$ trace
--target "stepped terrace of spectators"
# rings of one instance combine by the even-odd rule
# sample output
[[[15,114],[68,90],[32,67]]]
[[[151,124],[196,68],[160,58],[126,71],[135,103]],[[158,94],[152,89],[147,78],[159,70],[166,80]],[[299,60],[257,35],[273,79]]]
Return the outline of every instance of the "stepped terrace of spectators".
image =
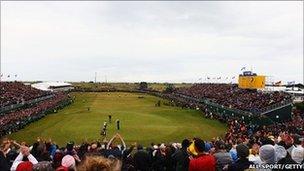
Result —
[[[259,111],[263,110],[263,109],[275,104],[282,104],[285,102],[291,101],[291,96],[286,93],[282,92],[266,92],[268,93],[253,90],[241,89],[235,84],[216,84],[207,83],[203,84],[196,84],[190,87],[184,88],[177,88],[174,93],[188,96],[196,98],[201,100],[206,99],[223,106],[231,108],[238,109],[244,111],[251,111],[249,112]]]
[[[22,128],[26,125],[33,121],[38,119],[46,115],[50,110],[51,113],[55,109],[59,108],[68,104],[69,100],[67,95],[63,93],[55,93],[53,97],[36,103],[32,105],[24,107],[19,108],[16,110],[11,111],[0,116],[0,136],[6,135],[16,131]]]
[[[9,134],[18,130],[22,128],[26,125],[33,121],[38,119],[44,116],[51,111],[66,105],[70,103],[70,99],[67,94],[59,92],[58,93],[54,93],[47,91],[43,91],[24,84],[20,82],[0,82],[0,86],[1,92],[0,97],[0,137],[4,135]]]
[[[50,92],[48,92],[33,88],[29,85],[26,85],[20,82],[0,82],[0,108],[11,105],[17,104],[42,97],[50,94]]]

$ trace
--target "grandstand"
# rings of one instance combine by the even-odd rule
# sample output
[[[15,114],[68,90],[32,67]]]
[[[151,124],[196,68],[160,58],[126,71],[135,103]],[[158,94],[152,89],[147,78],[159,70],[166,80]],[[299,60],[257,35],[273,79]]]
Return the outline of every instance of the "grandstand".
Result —
[[[266,86],[262,91],[269,92],[273,92],[278,91],[287,93],[291,95],[292,95],[293,101],[295,103],[303,102],[304,100],[304,90],[303,85],[292,85],[284,86],[280,86],[268,85],[270,86]]]
[[[297,142],[295,135],[303,135],[303,116],[304,112],[300,110],[295,110],[292,118],[292,97],[288,92],[280,91],[265,91],[239,88],[237,84],[219,84],[207,83],[188,85],[187,86],[174,88],[170,90],[157,91],[148,87],[141,89],[137,86],[132,85],[128,86],[120,86],[118,90],[114,84],[110,85],[104,84],[98,86],[98,83],[88,86],[90,83],[78,85],[76,90],[70,89],[63,91],[72,85],[46,84],[26,85],[20,82],[0,82],[1,94],[1,110],[0,121],[1,125],[0,136],[9,135],[44,117],[48,114],[53,113],[62,108],[72,103],[75,99],[68,94],[72,91],[82,94],[92,91],[99,94],[104,93],[103,98],[110,96],[109,91],[123,91],[131,93],[143,93],[159,97],[168,101],[163,104],[180,107],[186,109],[194,109],[203,113],[201,119],[215,119],[227,124],[228,128],[226,135],[215,141],[203,141],[199,138],[189,139],[184,139],[183,144],[175,143],[165,143],[157,145],[153,145],[145,150],[140,145],[127,147],[124,138],[119,133],[115,134],[111,140],[102,142],[98,141],[94,141],[90,143],[84,142],[78,146],[71,142],[67,144],[63,151],[59,150],[55,142],[43,140],[39,138],[33,146],[31,152],[38,161],[33,163],[35,167],[41,162],[52,161],[53,165],[49,165],[50,168],[55,168],[68,167],[70,166],[60,164],[62,158],[58,159],[54,156],[68,156],[66,150],[72,150],[75,156],[70,159],[75,160],[74,168],[77,164],[80,171],[83,166],[81,160],[90,160],[89,156],[103,156],[102,160],[108,160],[105,158],[113,158],[118,162],[123,162],[120,166],[121,170],[127,170],[140,167],[136,164],[137,160],[142,160],[138,153],[142,153],[148,157],[151,162],[145,162],[143,166],[155,171],[165,168],[175,168],[178,162],[184,162],[185,160],[172,157],[169,157],[183,149],[187,155],[192,155],[195,159],[200,152],[195,144],[202,141],[206,146],[214,146],[215,148],[204,149],[211,159],[219,153],[221,148],[228,154],[231,162],[225,167],[233,167],[232,161],[237,162],[237,158],[233,158],[233,145],[242,142],[254,142],[253,137],[261,136],[259,142],[262,145],[269,141],[275,143],[270,139],[263,139],[263,137],[271,135],[277,136],[281,135],[281,129],[292,135]],[[4,138],[3,144],[7,144],[11,147],[27,149],[27,147],[8,140]],[[42,155],[41,149],[58,149],[52,153],[44,151],[43,153],[53,157],[46,157]],[[14,170],[14,157],[7,155],[12,159],[6,164]],[[121,101],[125,104],[124,98],[126,98],[127,94],[117,96],[116,101]],[[294,155],[290,155],[290,160],[296,163],[303,160],[298,159]],[[225,166],[219,166],[216,163],[208,165],[208,168]],[[121,145],[116,145],[113,143],[114,139],[121,141]],[[175,161],[168,165],[160,162]],[[50,89],[59,87],[60,91],[54,90],[50,92]],[[82,104],[84,100],[78,99],[78,103]],[[86,122],[77,122],[83,124],[78,126],[85,126]],[[147,97],[139,96],[135,100]],[[186,165],[185,168],[194,167]],[[96,99],[96,94],[92,96]],[[77,108],[77,112],[82,110]],[[251,149],[253,144],[249,144]],[[12,151],[15,155],[17,151]],[[215,158],[214,161],[219,159]]]
[[[43,117],[48,113],[55,109],[60,108],[66,105],[70,102],[67,95],[63,93],[53,93],[49,91],[45,91],[34,88],[30,85],[26,85],[20,82],[0,82],[1,96],[0,122],[1,126],[0,131],[0,136],[2,136],[17,131],[30,123]]]
[[[241,89],[237,85],[231,84],[196,84],[189,88],[180,88],[176,90],[174,94],[187,99],[191,98],[200,103],[204,104],[206,107],[205,112],[212,113],[216,113],[222,115],[226,117],[237,117],[242,119],[247,122],[250,122],[262,124],[270,124],[275,122],[279,122],[291,119],[292,100],[290,95],[286,93],[282,92],[265,92],[253,90]]]

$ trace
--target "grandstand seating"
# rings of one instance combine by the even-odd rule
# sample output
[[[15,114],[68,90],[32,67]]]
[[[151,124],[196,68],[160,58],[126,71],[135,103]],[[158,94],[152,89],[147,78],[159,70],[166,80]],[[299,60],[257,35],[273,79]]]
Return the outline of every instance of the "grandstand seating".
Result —
[[[291,96],[286,93],[280,92],[268,92],[268,93],[257,91],[242,89],[238,88],[238,86],[234,84],[196,84],[191,87],[183,88],[178,88],[174,91],[177,93],[188,96],[203,100],[207,100],[218,104],[227,107],[244,111],[248,111],[253,113],[257,113],[261,111],[265,111],[266,108],[275,105],[277,106],[281,104],[285,104],[287,102],[291,103]]]
[[[34,99],[45,96],[51,94],[48,92],[39,90],[39,89],[32,88],[30,85],[24,85],[23,83],[19,82],[0,82],[0,108],[11,105],[18,104]]]
[[[2,136],[18,130],[26,125],[32,121],[37,119],[43,117],[45,113],[51,110],[55,109],[69,101],[68,96],[64,93],[54,93],[33,88],[20,82],[0,82],[1,91],[0,124],[0,136]]]

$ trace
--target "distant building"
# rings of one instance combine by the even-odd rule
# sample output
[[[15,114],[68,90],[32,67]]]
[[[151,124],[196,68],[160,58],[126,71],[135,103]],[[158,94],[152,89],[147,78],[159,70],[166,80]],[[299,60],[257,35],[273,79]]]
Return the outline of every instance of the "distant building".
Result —
[[[42,83],[37,83],[30,85],[33,87],[41,90],[48,91],[56,92],[61,91],[69,91],[75,88],[71,85],[73,84],[62,82],[40,82]]]

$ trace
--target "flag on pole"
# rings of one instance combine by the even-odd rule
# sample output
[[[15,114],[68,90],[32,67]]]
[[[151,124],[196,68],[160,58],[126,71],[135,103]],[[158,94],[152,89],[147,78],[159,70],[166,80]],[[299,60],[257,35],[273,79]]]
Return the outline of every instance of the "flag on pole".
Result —
[[[279,82],[275,82],[275,85],[281,85],[281,81],[277,81]]]

